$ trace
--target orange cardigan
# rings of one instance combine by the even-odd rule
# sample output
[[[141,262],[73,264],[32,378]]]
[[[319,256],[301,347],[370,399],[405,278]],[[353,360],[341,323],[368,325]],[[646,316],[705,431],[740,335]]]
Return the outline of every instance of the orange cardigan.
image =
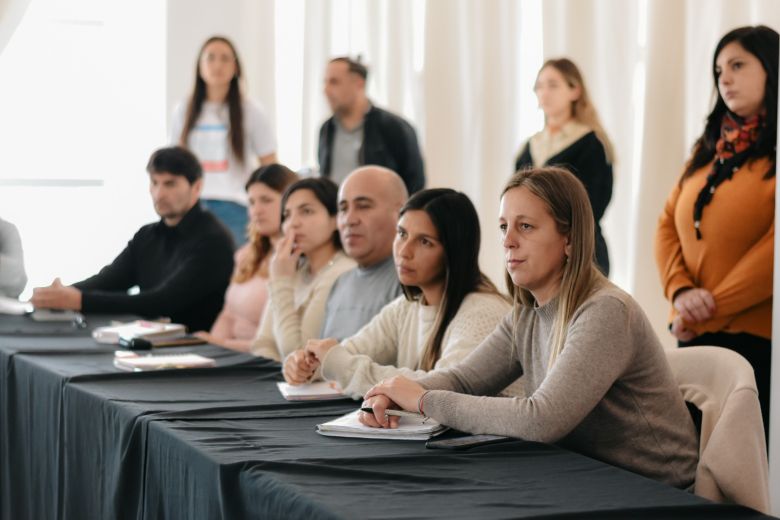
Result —
[[[693,218],[693,206],[711,168],[711,164],[700,169],[682,183],[682,187],[675,185],[660,218],[655,240],[655,256],[665,295],[670,302],[678,290],[687,287],[705,288],[712,293],[716,304],[716,312],[709,321],[686,325],[698,335],[708,332],[747,333],[771,339],[775,190],[776,178],[762,179],[772,162],[765,158],[746,163],[729,181],[723,182],[715,191],[712,201],[704,208],[701,223],[702,240],[696,240]],[[676,311],[672,309],[670,320],[676,316]]]

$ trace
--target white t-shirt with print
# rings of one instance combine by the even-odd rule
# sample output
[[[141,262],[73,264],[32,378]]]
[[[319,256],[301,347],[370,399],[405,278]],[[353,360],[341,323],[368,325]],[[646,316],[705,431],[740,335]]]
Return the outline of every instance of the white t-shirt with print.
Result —
[[[205,101],[196,124],[188,136],[187,146],[199,159],[204,171],[204,185],[201,198],[231,201],[246,205],[246,195],[244,186],[250,174],[258,165],[258,157],[276,152],[276,141],[270,125],[263,109],[258,103],[245,98],[243,102],[244,130],[245,141],[243,165],[237,161],[228,140],[229,121],[229,109],[227,103],[220,103]],[[171,144],[179,144],[187,108],[188,99],[178,105],[174,111],[171,123],[170,140]]]

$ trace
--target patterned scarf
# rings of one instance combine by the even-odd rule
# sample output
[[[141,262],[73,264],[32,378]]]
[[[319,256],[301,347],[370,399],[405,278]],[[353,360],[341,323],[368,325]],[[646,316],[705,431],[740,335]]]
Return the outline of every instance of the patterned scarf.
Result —
[[[764,118],[759,114],[745,120],[727,111],[723,117],[721,125],[721,138],[716,142],[715,161],[711,171],[707,177],[707,182],[700,192],[694,206],[694,226],[696,230],[697,241],[702,239],[700,224],[704,207],[710,203],[717,187],[726,180],[730,180],[735,172],[739,170],[749,157],[751,147],[757,140],[764,125]]]

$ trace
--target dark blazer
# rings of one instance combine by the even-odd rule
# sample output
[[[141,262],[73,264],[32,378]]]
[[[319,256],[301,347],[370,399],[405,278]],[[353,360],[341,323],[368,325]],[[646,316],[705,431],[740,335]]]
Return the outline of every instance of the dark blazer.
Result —
[[[397,172],[404,182],[410,195],[424,187],[425,181],[423,161],[414,129],[407,121],[388,111],[372,106],[366,115],[364,121],[364,139],[359,152],[358,162],[362,165],[377,165],[389,168]],[[321,174],[326,177],[330,177],[332,150],[335,128],[334,117],[330,117],[321,127],[319,137],[318,156]]]
[[[607,160],[604,146],[593,131],[591,131],[565,149],[548,159],[544,165],[564,167],[575,175],[584,184],[590,200],[595,220],[595,235],[596,261],[604,274],[609,274],[609,258],[607,246],[601,231],[600,221],[611,199],[613,182],[613,173],[612,166]],[[516,160],[515,170],[533,166],[533,159],[531,155],[529,142],[527,142]]]

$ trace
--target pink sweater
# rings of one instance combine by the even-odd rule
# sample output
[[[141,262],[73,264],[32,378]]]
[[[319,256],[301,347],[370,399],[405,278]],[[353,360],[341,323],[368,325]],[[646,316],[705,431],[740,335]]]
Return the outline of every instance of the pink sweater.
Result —
[[[211,334],[221,339],[228,339],[251,340],[256,334],[268,297],[267,278],[255,275],[248,281],[241,283],[231,282],[226,292],[224,306],[211,330]],[[237,251],[235,256],[237,265],[247,246],[246,245]]]

